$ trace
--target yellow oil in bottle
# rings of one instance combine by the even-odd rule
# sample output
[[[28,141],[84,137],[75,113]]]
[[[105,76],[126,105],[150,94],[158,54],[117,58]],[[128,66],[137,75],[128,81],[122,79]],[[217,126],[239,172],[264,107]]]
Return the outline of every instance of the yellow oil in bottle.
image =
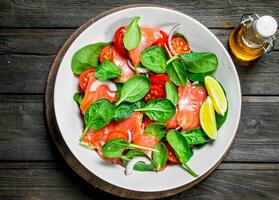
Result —
[[[277,22],[273,17],[269,16],[265,16],[259,17],[258,15],[250,16],[246,15],[241,22],[235,29],[231,34],[229,38],[229,48],[236,61],[242,62],[243,63],[247,62],[248,63],[255,60],[265,54],[271,51],[274,45],[275,37],[274,35],[277,29]]]
[[[243,34],[246,29],[246,27],[242,25],[239,25],[231,34],[229,38],[229,44],[230,50],[231,52],[238,61],[245,62],[249,62],[254,60],[260,57],[263,53],[264,49],[264,45],[260,46],[253,47],[251,46],[247,46],[244,41],[243,38]]]

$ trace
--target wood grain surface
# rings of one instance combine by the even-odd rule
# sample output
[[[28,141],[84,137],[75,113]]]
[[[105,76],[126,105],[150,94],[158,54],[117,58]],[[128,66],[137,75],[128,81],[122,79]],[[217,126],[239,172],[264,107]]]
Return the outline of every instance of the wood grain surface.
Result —
[[[67,27],[75,28],[79,26],[90,18],[110,9],[120,6],[127,5],[133,3],[150,3],[170,7],[187,14],[195,18],[205,25],[210,28],[232,28],[237,25],[241,16],[245,13],[250,13],[269,14],[279,18],[279,2],[276,0],[270,0],[266,1],[260,0],[245,1],[241,0],[226,1],[222,0],[189,1],[171,0],[139,0],[141,1],[128,0],[116,1],[112,0],[102,1],[100,0],[96,1],[84,0],[80,1],[74,0],[60,1],[46,0],[42,1],[30,0],[2,0],[0,4],[1,9],[0,14],[0,26],[12,28],[25,27],[27,28],[40,27],[54,28]]]
[[[44,97],[45,85],[50,67],[58,51],[67,39],[83,22],[100,13],[114,7],[135,3],[135,1],[116,1],[62,0],[58,1],[52,0],[39,1],[31,0],[1,0],[0,5],[0,150],[0,199],[121,199],[94,188],[82,179],[66,164],[49,136],[44,115]],[[277,41],[274,51],[248,68],[237,66],[243,94],[243,109],[238,133],[232,148],[222,164],[208,178],[189,190],[168,198],[173,200],[196,199],[279,199],[279,136],[278,132],[279,126],[279,46]],[[242,14],[248,13],[271,14],[279,21],[279,1],[275,0],[265,1],[260,0],[244,1],[236,0],[224,1],[218,0],[194,1],[174,1],[137,1],[137,3],[155,3],[176,9],[199,20],[210,29],[227,48],[227,40],[230,33],[237,24]]]

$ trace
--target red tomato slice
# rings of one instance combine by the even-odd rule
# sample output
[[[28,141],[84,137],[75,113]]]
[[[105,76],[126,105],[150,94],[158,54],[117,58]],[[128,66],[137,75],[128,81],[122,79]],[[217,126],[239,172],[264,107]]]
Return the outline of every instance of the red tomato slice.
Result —
[[[94,76],[94,72],[95,70],[94,68],[90,68],[86,70],[82,72],[82,73],[79,78],[79,82],[80,88],[84,91],[86,91],[87,86],[90,78]]]
[[[184,38],[180,37],[174,37],[173,39],[172,37],[171,43],[173,50],[178,54],[185,54],[190,52],[191,50],[188,43]]]
[[[151,46],[155,41],[161,38],[161,34],[159,29],[151,28],[141,28],[142,38],[141,36],[141,41],[137,48],[133,49],[128,52],[129,57],[131,61],[134,66],[138,66],[141,60],[140,59],[141,54],[144,49]]]
[[[165,31],[160,31],[161,35],[161,38],[157,40],[153,43],[153,46],[159,46],[163,48],[165,48],[165,45],[169,44],[168,43],[168,37],[167,33],[163,32]]]
[[[108,60],[112,61],[113,59],[113,52],[112,45],[111,45],[104,47],[100,53],[99,59],[101,63]]]
[[[113,54],[113,59],[112,59],[115,64],[121,69],[121,76],[115,79],[113,79],[117,82],[125,82],[130,78],[135,75],[135,72],[128,66],[127,62],[127,58],[126,58],[117,52],[113,46],[112,50]]]
[[[133,139],[133,143],[138,145],[146,147],[153,148],[158,144],[158,140],[156,136],[149,134],[142,134],[140,135],[136,135]]]
[[[176,156],[173,149],[170,145],[171,144],[165,143],[166,146],[168,150],[168,160],[173,164],[179,164],[180,162]]]
[[[127,50],[125,48],[123,40],[127,27],[121,27],[115,32],[114,37],[114,45],[117,52],[123,56],[126,56],[127,54]]]
[[[119,138],[119,139],[128,140],[128,136],[127,132],[115,131],[111,131],[113,132],[110,132],[108,136],[106,141],[107,141]]]
[[[165,87],[166,82],[170,80],[168,76],[164,74],[156,74],[154,75],[153,75],[149,78],[151,85],[160,85],[161,87]]]
[[[151,85],[149,92],[147,94],[144,99],[145,102],[156,99],[160,98],[164,98],[165,96],[165,92],[164,88],[163,88],[159,85]]]
[[[112,102],[114,102],[117,98],[117,92],[111,91],[110,90],[106,85],[100,85],[97,89],[96,91],[90,91],[90,87],[93,82],[95,81],[95,77],[91,77],[89,80],[88,85],[86,89],[84,97],[80,104],[80,108],[83,114],[84,114],[89,106],[94,102],[100,99],[105,98]]]
[[[149,78],[151,85],[150,89],[148,93],[145,97],[144,99],[145,101],[146,102],[150,100],[152,100],[160,98],[165,98],[165,85],[166,83],[169,79],[167,75],[163,74],[157,74],[155,75],[154,75]]]
[[[201,105],[206,98],[206,91],[203,87],[199,86],[192,86],[190,82],[189,81],[185,87],[179,87],[178,90],[179,96],[178,111],[176,115],[177,123],[184,130],[190,130],[195,129],[200,127],[199,113]]]

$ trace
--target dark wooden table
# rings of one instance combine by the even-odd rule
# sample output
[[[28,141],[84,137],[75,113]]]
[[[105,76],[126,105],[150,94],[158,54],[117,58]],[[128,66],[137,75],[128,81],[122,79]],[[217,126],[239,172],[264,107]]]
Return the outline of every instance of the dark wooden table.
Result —
[[[40,1],[32,0],[0,0],[0,149],[0,199],[111,199],[116,198],[94,188],[79,177],[66,165],[48,134],[44,114],[44,98],[45,84],[48,72],[56,54],[67,38],[78,26],[93,16],[111,8],[137,2],[135,1],[116,1],[44,0]],[[237,136],[229,153],[223,162],[213,174],[196,186],[170,199],[279,199],[279,46],[277,41],[274,51],[248,68],[237,66],[237,70],[240,78],[243,96],[243,102],[242,115]],[[178,1],[162,0],[157,0],[152,3],[171,7],[196,18],[209,28],[222,42],[226,47],[229,34],[238,23],[243,13],[250,13],[269,14],[279,20],[279,0],[251,0],[247,1],[237,0]],[[151,3],[151,1],[140,1],[136,3]]]

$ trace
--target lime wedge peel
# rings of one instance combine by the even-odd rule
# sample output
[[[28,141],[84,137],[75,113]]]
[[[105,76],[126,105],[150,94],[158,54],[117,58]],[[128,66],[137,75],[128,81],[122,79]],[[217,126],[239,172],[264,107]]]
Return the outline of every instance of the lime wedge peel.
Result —
[[[210,97],[209,95],[203,103],[200,110],[200,123],[202,128],[209,138],[214,139],[216,139],[217,135],[217,130],[215,114],[213,103]]]
[[[228,105],[226,97],[221,85],[214,78],[210,76],[206,76],[205,79],[205,86],[208,94],[212,100],[215,111],[222,116],[224,116],[225,112],[227,111]]]

